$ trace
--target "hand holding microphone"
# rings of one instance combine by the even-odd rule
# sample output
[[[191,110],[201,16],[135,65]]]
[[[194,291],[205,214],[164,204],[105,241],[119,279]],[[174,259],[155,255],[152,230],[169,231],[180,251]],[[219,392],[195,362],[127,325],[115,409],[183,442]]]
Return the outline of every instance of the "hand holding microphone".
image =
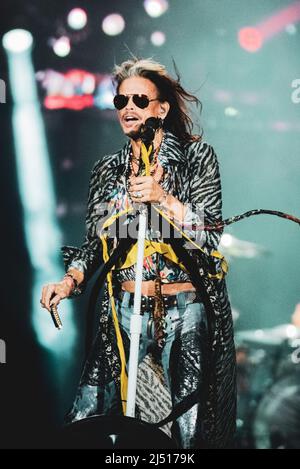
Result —
[[[70,274],[66,274],[64,278],[61,282],[50,284],[45,285],[42,290],[42,297],[40,301],[42,307],[47,309],[51,315],[53,321],[56,328],[61,329],[62,327],[62,323],[58,313],[57,306],[61,300],[70,296],[73,291],[77,286],[77,283],[74,278]]]

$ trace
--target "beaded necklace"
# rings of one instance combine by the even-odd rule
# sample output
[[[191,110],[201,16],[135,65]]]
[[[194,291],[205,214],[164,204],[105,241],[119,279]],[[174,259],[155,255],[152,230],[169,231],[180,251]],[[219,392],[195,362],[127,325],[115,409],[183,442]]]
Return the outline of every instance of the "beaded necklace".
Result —
[[[126,181],[126,187],[128,192],[129,186],[129,179],[132,174],[136,177],[139,175],[143,175],[143,173],[141,173],[141,156],[138,158],[133,155],[133,152],[131,148],[129,156],[127,160],[127,164],[125,173]],[[158,155],[160,148],[161,144],[159,144],[157,148],[153,151],[151,157],[150,155],[150,160],[152,159],[150,167],[150,175],[155,178],[155,174],[158,166]],[[134,169],[133,164],[133,161],[138,162],[139,165],[137,173]]]
[[[130,165],[132,172],[135,176],[137,176],[140,170],[141,154],[138,158],[133,155],[132,149],[131,148],[129,160],[130,161]],[[157,161],[158,155],[160,148],[160,144],[156,149],[154,149],[150,156],[150,174],[154,173],[157,166]],[[135,172],[133,166],[133,162],[136,162],[138,165],[138,170],[139,171]]]

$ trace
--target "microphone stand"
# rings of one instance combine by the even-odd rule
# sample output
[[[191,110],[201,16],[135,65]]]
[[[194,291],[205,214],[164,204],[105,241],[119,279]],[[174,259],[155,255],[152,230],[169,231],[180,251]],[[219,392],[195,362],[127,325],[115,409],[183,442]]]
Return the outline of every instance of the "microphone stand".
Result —
[[[141,303],[142,287],[142,276],[145,240],[147,225],[147,219],[148,209],[146,204],[140,204],[139,209],[139,221],[137,254],[136,273],[134,299],[134,304],[133,313],[130,320],[130,333],[131,337],[130,342],[130,348],[128,372],[128,386],[127,397],[126,416],[135,418],[135,403],[136,399],[137,377],[139,353],[139,349],[140,337],[142,329]],[[148,127],[143,140],[142,141],[148,150],[154,138],[155,128]]]
[[[143,204],[144,206],[140,205],[137,254],[136,273],[134,299],[134,309],[130,321],[130,352],[129,357],[128,380],[126,415],[128,417],[135,417],[135,405],[136,397],[137,377],[139,353],[139,349],[140,337],[142,329],[141,302],[142,276],[144,254],[144,250],[147,222],[147,207]]]

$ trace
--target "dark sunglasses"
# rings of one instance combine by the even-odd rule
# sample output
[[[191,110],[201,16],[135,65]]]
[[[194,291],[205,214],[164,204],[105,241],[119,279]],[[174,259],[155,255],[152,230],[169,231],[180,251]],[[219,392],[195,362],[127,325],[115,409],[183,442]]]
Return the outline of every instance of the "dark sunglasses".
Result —
[[[160,100],[157,98],[153,99],[149,99],[146,95],[142,94],[133,94],[127,95],[119,94],[114,97],[113,102],[116,109],[119,110],[123,109],[127,104],[131,95],[132,99],[132,100],[135,105],[141,109],[146,109],[144,108],[148,107],[149,103],[153,101]]]

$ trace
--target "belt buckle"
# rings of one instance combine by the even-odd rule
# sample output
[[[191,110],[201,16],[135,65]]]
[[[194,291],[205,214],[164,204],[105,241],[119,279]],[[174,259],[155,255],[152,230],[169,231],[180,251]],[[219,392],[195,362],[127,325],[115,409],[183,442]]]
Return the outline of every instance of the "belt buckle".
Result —
[[[153,297],[149,296],[142,295],[141,298],[141,314],[144,314],[148,310],[151,315],[154,303]]]
[[[140,314],[143,315],[147,309],[147,297],[146,297],[142,295],[141,298],[141,303]]]
[[[150,313],[153,308],[154,300],[153,302],[153,297],[150,297],[143,295],[141,297],[141,309],[140,313],[143,314],[148,310],[150,310]],[[129,301],[129,305],[132,306],[134,305],[134,293],[131,293],[130,299]]]
[[[177,295],[165,295],[163,298],[165,308],[169,308],[172,307],[177,306],[178,302],[177,301]]]

